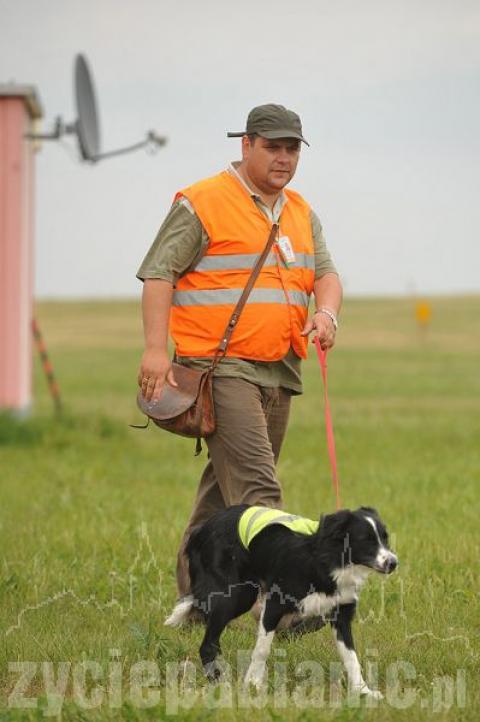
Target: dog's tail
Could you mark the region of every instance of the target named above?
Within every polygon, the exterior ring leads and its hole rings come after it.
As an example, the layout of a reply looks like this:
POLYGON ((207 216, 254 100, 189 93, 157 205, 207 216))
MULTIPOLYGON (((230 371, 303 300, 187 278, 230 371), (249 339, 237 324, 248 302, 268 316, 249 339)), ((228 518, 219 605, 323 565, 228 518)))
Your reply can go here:
POLYGON ((193 595, 188 595, 179 600, 173 610, 169 617, 168 616, 163 625, 175 627, 179 626, 186 621, 193 606, 193 602, 194 600, 193 595))

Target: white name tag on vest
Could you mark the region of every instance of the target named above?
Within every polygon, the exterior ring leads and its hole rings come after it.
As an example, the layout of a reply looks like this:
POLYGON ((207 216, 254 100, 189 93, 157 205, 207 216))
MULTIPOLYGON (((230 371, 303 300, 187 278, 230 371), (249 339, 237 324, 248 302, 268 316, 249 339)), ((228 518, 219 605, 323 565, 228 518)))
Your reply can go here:
POLYGON ((287 267, 295 263, 296 259, 295 253, 291 244, 290 240, 287 236, 283 236, 278 239, 278 245, 281 257, 287 267))

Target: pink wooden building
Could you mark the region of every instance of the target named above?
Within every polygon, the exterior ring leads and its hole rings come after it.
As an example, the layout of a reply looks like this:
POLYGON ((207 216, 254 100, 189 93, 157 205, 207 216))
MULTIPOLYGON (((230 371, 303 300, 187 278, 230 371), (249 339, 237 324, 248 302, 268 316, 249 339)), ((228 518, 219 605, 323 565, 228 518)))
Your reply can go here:
POLYGON ((27 413, 31 403, 32 371, 32 333, 31 328, 33 299, 34 192, 35 188, 34 169, 35 143, 24 136, 35 131, 35 122, 42 117, 42 110, 36 90, 33 86, 25 86, 13 84, 0 84, 0 409, 10 409, 18 413, 27 413))

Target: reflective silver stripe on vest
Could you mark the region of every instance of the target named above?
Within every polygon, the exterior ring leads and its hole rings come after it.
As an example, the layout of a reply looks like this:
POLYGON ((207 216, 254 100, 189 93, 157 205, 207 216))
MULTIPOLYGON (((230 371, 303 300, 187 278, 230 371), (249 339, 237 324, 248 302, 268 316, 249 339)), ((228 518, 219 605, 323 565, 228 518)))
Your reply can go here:
POLYGON ((308 307, 310 298, 309 294, 303 292, 297 291, 293 291, 289 290, 288 293, 291 304, 294 305, 308 307))
POLYGON ((248 548, 248 546, 250 541, 249 537, 252 526, 258 517, 262 516, 271 510, 268 508, 264 508, 256 511, 250 518, 247 525, 245 532, 245 543, 248 548))
POLYGON ((299 267, 306 268, 313 271, 315 270, 315 259, 314 255, 310 254, 302 253, 296 253, 296 258, 295 263, 292 264, 293 267, 299 267))
POLYGON ((298 515, 289 514, 285 514, 283 515, 270 520, 266 523, 264 528, 265 528, 270 525, 277 524, 281 524, 285 522, 292 522, 296 520, 302 518, 298 515))
MULTIPOLYGON (((208 255, 203 257, 192 271, 240 270, 247 269, 252 269, 260 254, 229 254, 227 255, 208 255)), ((296 253, 296 261, 290 266, 293 268, 306 268, 310 270, 315 270, 315 260, 313 254, 300 253, 296 253)), ((264 266, 276 266, 278 256, 274 253, 269 253, 265 262, 264 266)))
MULTIPOLYGON (((271 525, 277 524, 281 524, 285 522, 292 522, 296 520, 302 518, 298 515, 288 514, 284 514, 274 518, 266 522, 262 530, 267 527, 271 525)), ((269 508, 259 510, 252 515, 248 522, 247 527, 245 531, 245 540, 247 548, 250 542, 250 537, 249 537, 252 525, 258 518, 267 512, 271 511, 269 508)))
MULTIPOLYGON (((185 291, 174 291, 172 302, 173 306, 206 306, 228 304, 233 304, 237 303, 241 295, 243 289, 217 289, 215 290, 185 291)), ((253 289, 248 298, 247 303, 267 303, 286 304, 287 300, 285 296, 285 292, 281 289, 260 288, 253 289)), ((309 303, 309 295, 301 291, 294 291, 288 290, 290 304, 298 306, 308 307, 309 303)))
MULTIPOLYGON (((230 270, 235 270, 252 269, 260 254, 230 254, 228 255, 208 255, 203 257, 195 267, 193 271, 230 270)), ((265 262, 264 266, 277 266, 276 256, 274 253, 269 253, 265 262)))

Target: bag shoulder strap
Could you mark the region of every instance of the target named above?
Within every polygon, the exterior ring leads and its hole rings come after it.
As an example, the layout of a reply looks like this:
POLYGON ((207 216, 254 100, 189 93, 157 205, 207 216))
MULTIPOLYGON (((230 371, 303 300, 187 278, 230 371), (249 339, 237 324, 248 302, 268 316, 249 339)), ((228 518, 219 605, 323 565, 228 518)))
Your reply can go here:
POLYGON ((257 260, 244 289, 237 303, 223 334, 217 349, 211 367, 212 372, 220 361, 225 357, 229 342, 234 329, 238 321, 252 289, 264 264, 269 253, 277 236, 279 227, 277 223, 273 223, 265 248, 257 260))

